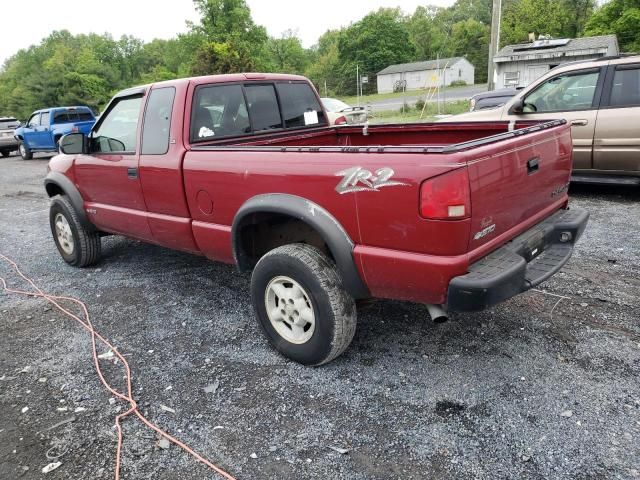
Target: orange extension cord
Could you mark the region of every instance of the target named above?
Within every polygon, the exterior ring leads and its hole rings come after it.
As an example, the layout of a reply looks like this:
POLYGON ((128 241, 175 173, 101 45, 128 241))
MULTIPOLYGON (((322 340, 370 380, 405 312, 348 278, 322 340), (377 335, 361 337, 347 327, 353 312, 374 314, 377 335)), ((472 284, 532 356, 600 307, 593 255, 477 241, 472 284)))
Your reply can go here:
POLYGON ((92 342, 93 360, 98 376, 108 391, 120 399, 129 403, 130 407, 127 411, 116 416, 115 423, 118 434, 118 438, 116 454, 115 479, 120 480, 121 455, 123 443, 123 435, 121 427, 121 420, 129 415, 134 414, 146 425, 160 435, 184 450, 197 460, 228 480, 236 480, 233 476, 218 467, 193 450, 185 444, 161 429, 143 416, 139 411, 137 404, 132 395, 132 377, 130 368, 126 360, 108 340, 94 330, 87 307, 81 300, 71 297, 50 295, 44 292, 29 278, 24 274, 13 260, 0 253, 0 258, 10 264, 18 275, 32 286, 35 291, 24 291, 9 288, 4 278, 0 277, 1 282, 5 292, 10 293, 45 299, 59 310, 82 325, 91 335, 92 342), (119 393, 115 388, 111 387, 104 377, 99 362, 97 348, 97 340, 110 349, 122 363, 126 372, 127 394, 119 393), (66 301, 74 303, 80 307, 84 315, 84 320, 60 305, 59 301, 66 301))

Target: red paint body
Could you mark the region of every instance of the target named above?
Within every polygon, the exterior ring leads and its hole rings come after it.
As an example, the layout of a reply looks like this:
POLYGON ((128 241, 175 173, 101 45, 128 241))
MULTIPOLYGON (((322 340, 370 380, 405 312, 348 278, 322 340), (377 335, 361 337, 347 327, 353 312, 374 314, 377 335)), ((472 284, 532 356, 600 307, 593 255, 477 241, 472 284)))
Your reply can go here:
MULTIPOLYGON (((214 149, 195 148, 189 142, 191 103, 195 86, 220 82, 263 83, 270 80, 301 79, 290 75, 246 76, 241 74, 170 81, 147 87, 145 98, 152 88, 173 86, 176 90, 171 123, 169 151, 163 155, 99 155, 58 156, 51 160, 51 169, 66 174, 80 190, 89 220, 101 230, 120 234, 172 248, 203 255, 214 260, 233 263, 231 226, 238 209, 248 200, 259 194, 280 193, 295 195, 316 203, 333 215, 355 244, 353 255, 358 271, 373 296, 440 304, 446 303, 447 287, 451 278, 465 273, 469 265, 567 204, 566 190, 552 194, 570 180, 572 144, 568 124, 449 152, 427 152, 427 147, 449 146, 508 132, 507 122, 370 126, 365 136, 362 127, 326 127, 266 134, 208 142, 214 149), (471 217, 459 220, 428 220, 420 216, 420 185, 426 180, 460 167, 468 170, 471 205, 471 217), (386 167, 394 170, 393 180, 404 184, 378 190, 338 194, 336 187, 343 177, 337 173, 353 167, 362 167, 372 172, 386 167), (527 160, 538 158, 542 167, 533 176, 527 172, 527 160), (490 234, 476 240, 474 236, 490 224, 496 227, 490 234), (138 167, 138 179, 127 178, 127 168, 138 167)), ((146 99, 142 102, 138 132, 139 146, 146 99)))

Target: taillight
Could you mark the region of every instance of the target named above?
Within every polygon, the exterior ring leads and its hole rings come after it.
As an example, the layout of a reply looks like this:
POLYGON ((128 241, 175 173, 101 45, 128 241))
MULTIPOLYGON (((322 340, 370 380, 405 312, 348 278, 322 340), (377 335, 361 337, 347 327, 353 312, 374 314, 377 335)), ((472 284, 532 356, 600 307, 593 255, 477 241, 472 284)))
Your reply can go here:
POLYGON ((334 125, 342 125, 347 124, 347 119, 345 116, 341 116, 337 118, 334 123, 336 124, 334 125))
POLYGON ((425 181, 421 186, 420 197, 420 212, 423 217, 428 219, 445 220, 457 220, 471 217, 471 205, 468 172, 466 167, 444 174, 425 181))

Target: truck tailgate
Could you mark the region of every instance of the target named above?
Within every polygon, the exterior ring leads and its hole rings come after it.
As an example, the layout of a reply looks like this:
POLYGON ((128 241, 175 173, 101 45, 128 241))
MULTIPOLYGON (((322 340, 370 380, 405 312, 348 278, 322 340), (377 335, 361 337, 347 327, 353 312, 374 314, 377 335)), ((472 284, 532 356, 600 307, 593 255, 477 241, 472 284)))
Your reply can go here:
POLYGON ((490 241, 507 232, 512 233, 507 237, 514 237, 530 223, 531 219, 552 209, 559 208, 566 200, 572 165, 572 146, 570 126, 564 123, 554 123, 503 134, 509 138, 473 149, 474 157, 468 160, 472 212, 469 247, 469 251, 473 251, 490 241))

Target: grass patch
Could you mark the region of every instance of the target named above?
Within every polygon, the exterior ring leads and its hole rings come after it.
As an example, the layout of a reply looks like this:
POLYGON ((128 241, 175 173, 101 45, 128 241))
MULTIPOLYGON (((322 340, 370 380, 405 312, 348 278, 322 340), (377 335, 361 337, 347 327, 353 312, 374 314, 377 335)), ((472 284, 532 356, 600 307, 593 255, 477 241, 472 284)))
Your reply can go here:
MULTIPOLYGON (((424 115, 421 119, 421 109, 413 108, 400 109, 372 112, 369 120, 371 124, 390 123, 404 123, 427 122, 432 122, 437 119, 438 111, 437 103, 428 103, 425 108, 424 115)), ((465 100, 442 103, 440 104, 440 115, 452 115, 467 112, 469 108, 469 103, 465 100)))
MULTIPOLYGON (((398 98, 402 98, 404 96, 425 96, 429 93, 429 89, 421 89, 419 90, 412 90, 405 93, 401 92, 394 93, 376 94, 365 95, 360 97, 360 104, 362 105, 368 102, 398 98)), ((357 105, 357 96, 338 96, 337 98, 350 105, 357 105)), ((451 86, 440 89, 441 93, 446 91, 450 91, 465 87, 468 87, 472 85, 465 85, 463 86, 451 86)))

